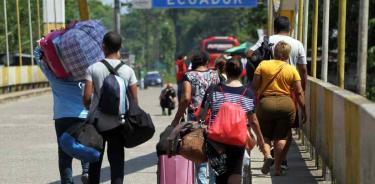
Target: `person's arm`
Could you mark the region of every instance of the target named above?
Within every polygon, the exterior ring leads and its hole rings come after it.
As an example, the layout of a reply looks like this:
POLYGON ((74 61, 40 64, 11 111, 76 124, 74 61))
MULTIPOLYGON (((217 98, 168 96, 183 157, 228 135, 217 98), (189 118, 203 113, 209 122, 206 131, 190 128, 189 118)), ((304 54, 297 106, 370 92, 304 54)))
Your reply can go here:
POLYGON ((302 43, 300 41, 299 43, 298 50, 298 54, 296 67, 299 74, 301 78, 301 82, 302 88, 305 92, 307 81, 307 66, 306 53, 302 43))
POLYGON ((192 98, 191 93, 192 88, 190 82, 186 81, 184 81, 183 84, 183 90, 182 95, 178 108, 177 112, 171 124, 173 126, 174 126, 178 125, 181 119, 190 103, 192 98))
POLYGON ((307 68, 306 64, 301 64, 297 63, 297 69, 299 74, 301 78, 301 84, 303 91, 305 91, 307 82, 307 68))
POLYGON ((301 85, 301 81, 295 81, 294 84, 294 93, 297 100, 297 102, 299 106, 302 111, 302 123, 304 124, 306 122, 307 118, 306 108, 305 107, 304 92, 301 85))
MULTIPOLYGON (((263 153, 264 151, 264 144, 265 142, 262 134, 261 131, 260 127, 259 122, 255 113, 251 113, 247 115, 248 121, 252 130, 253 130, 256 135, 257 139, 257 144, 263 153)), ((250 131, 249 133, 251 133, 250 131)))
POLYGON ((252 86, 253 89, 256 93, 259 89, 261 84, 261 76, 256 74, 255 74, 253 79, 252 86))
POLYGON ((253 54, 253 52, 259 48, 260 47, 261 47, 263 41, 263 37, 260 37, 256 44, 252 46, 252 47, 248 49, 247 54, 246 53, 247 58, 251 58, 253 54))
POLYGON ((138 88, 136 84, 132 84, 134 85, 130 85, 129 88, 130 95, 131 95, 137 104, 138 104, 138 88))
POLYGON ((92 81, 88 80, 86 80, 85 85, 84 93, 83 98, 83 103, 87 110, 88 108, 89 110, 91 103, 91 97, 93 93, 93 85, 92 81))

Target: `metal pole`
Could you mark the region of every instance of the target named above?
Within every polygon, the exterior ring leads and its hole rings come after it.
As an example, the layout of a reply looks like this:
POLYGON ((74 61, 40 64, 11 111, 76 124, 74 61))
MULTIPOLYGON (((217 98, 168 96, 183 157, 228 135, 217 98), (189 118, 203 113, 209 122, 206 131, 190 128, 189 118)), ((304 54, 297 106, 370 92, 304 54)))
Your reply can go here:
POLYGON ((312 42, 311 65, 311 73, 312 77, 316 77, 317 56, 317 49, 318 31, 318 10, 319 0, 314 0, 313 20, 312 27, 312 42))
POLYGON ((16 8, 17 22, 18 38, 18 45, 19 49, 18 47, 19 53, 19 63, 21 67, 22 65, 22 52, 21 31, 20 22, 19 7, 19 0, 16 0, 16 8))
POLYGON ((41 34, 40 19, 40 1, 39 0, 35 1, 37 2, 37 22, 38 30, 37 28, 38 32, 38 38, 41 38, 41 34))
POLYGON ((305 0, 299 0, 298 19, 298 41, 299 39, 302 43, 303 35, 303 24, 304 8, 303 10, 304 5, 303 2, 305 0))
POLYGON ((273 2, 272 0, 268 0, 268 36, 271 36, 273 33, 273 2))
MULTIPOLYGON (((29 29, 30 45, 30 55, 32 56, 33 54, 33 41, 32 26, 31 15, 31 11, 30 0, 28 0, 28 7, 29 23, 29 29)), ((31 65, 34 65, 34 61, 33 57, 31 57, 31 65)))
POLYGON ((346 33, 345 35, 346 27, 346 0, 340 0, 339 3, 339 18, 338 37, 338 69, 339 67, 338 76, 338 83, 339 87, 344 88, 345 67, 345 41, 346 33))
POLYGON ((56 31, 57 28, 57 15, 56 4, 56 0, 53 0, 53 4, 54 14, 54 27, 56 31))
POLYGON ((359 77, 359 81, 357 84, 357 91, 358 91, 360 95, 365 96, 366 94, 366 85, 367 63, 367 54, 368 30, 369 8, 369 0, 360 0, 359 22, 358 43, 358 57, 357 69, 357 73, 359 77))
POLYGON ((321 79, 325 82, 327 82, 328 78, 328 65, 329 47, 329 16, 330 9, 329 11, 330 5, 330 0, 326 0, 324 1, 323 18, 323 26, 322 45, 322 56, 321 75, 321 79))
POLYGON ((304 7, 304 14, 303 19, 304 17, 303 25, 304 23, 303 34, 303 42, 305 50, 307 51, 308 34, 309 18, 309 0, 305 0, 304 7))
POLYGON ((83 20, 88 20, 89 18, 89 14, 87 0, 79 0, 80 15, 80 19, 83 20))
POLYGON ((9 45, 8 34, 7 15, 7 11, 6 0, 3 0, 4 13, 5 29, 5 33, 6 49, 6 58, 7 66, 9 66, 9 45))
POLYGON ((120 9, 121 5, 120 0, 114 0, 114 12, 115 30, 119 35, 120 33, 120 9))

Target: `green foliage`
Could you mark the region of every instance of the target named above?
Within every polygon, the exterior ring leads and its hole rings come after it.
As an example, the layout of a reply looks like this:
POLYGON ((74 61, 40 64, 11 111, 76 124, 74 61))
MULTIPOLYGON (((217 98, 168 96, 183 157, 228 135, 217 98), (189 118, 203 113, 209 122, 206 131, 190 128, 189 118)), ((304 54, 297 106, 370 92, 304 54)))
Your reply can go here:
MULTIPOLYGON (((30 41, 31 41, 35 44, 36 40, 38 39, 37 10, 38 5, 36 0, 31 0, 31 19, 32 33, 33 35, 32 40, 30 40, 29 31, 29 24, 28 5, 28 1, 24 1, 20 0, 19 2, 19 6, 21 34, 21 45, 23 53, 30 53, 30 41)), ((6 12, 7 14, 8 34, 9 44, 9 51, 13 53, 18 53, 18 36, 16 6, 16 0, 6 0, 6 4, 7 8, 6 12)), ((2 0, 0 6, 0 53, 6 53, 5 30, 5 26, 4 5, 2 0)), ((42 7, 41 3, 39 7, 42 7)), ((42 17, 42 11, 40 15, 42 17)), ((40 0, 40 4, 42 1, 40 0)))

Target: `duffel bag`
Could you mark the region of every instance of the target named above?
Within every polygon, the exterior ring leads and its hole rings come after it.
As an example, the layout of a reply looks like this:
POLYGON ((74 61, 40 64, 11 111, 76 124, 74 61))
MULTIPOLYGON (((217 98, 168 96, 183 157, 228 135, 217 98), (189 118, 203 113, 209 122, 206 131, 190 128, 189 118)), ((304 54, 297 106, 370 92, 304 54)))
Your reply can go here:
POLYGON ((62 61, 68 70, 76 80, 83 80, 85 76, 86 69, 92 64, 101 60, 105 58, 101 48, 102 40, 106 32, 107 32, 104 26, 98 21, 92 20, 75 23, 75 26, 62 35, 60 41, 57 45, 58 49, 61 53, 62 61))
POLYGON ((53 41, 60 37, 64 34, 66 30, 57 30, 52 32, 51 32, 46 36, 39 41, 39 44, 46 58, 46 62, 51 70, 55 75, 58 79, 59 78, 63 79, 69 77, 70 75, 66 68, 61 61, 54 44, 53 41))
POLYGON ((95 162, 99 161, 101 152, 103 149, 103 139, 101 135, 97 131, 93 124, 84 123, 72 128, 62 134, 59 139, 59 143, 61 148, 65 153, 74 158, 87 162, 95 162))
POLYGON ((129 93, 129 91, 127 91, 127 97, 129 104, 129 108, 126 115, 124 124, 122 125, 123 127, 122 131, 124 147, 129 148, 131 148, 139 145, 144 143, 153 137, 154 133, 155 133, 155 129, 151 116, 142 109, 139 106, 135 101, 133 97, 129 93))

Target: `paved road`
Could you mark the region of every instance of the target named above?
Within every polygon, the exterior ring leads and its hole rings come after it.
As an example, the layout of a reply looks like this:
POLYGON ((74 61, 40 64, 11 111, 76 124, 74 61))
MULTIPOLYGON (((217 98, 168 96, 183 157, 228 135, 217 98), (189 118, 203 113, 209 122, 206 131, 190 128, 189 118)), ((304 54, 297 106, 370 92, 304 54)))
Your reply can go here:
MULTIPOLYGON (((50 94, 24 99, 4 104, 0 104, 0 184, 38 184, 42 183, 55 184, 59 184, 59 175, 57 163, 57 146, 51 108, 52 98, 50 94)), ((162 116, 157 99, 160 92, 161 88, 151 88, 140 92, 140 103, 143 108, 152 115, 157 131, 153 139, 146 143, 134 149, 126 149, 125 178, 125 183, 130 184, 156 184, 156 167, 157 159, 155 151, 155 146, 158 140, 158 135, 170 122, 172 117, 162 116)), ((259 174, 262 161, 262 157, 258 151, 252 152, 252 163, 254 174, 254 183, 297 183, 311 184, 318 183, 316 176, 320 173, 310 164, 313 162, 304 162, 307 153, 302 157, 295 144, 292 148, 289 158, 291 167, 286 176, 276 178, 259 174)), ((110 183, 109 166, 108 161, 104 160, 102 168, 102 183, 110 183)), ((80 183, 80 173, 81 171, 79 162, 75 160, 73 169, 76 183, 80 183)))

